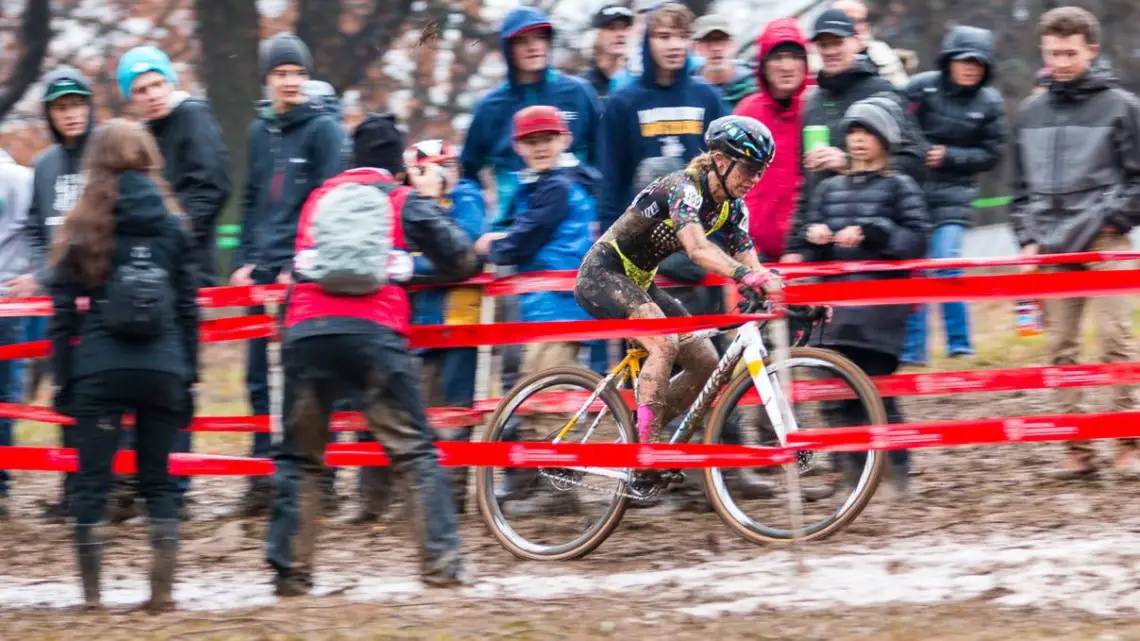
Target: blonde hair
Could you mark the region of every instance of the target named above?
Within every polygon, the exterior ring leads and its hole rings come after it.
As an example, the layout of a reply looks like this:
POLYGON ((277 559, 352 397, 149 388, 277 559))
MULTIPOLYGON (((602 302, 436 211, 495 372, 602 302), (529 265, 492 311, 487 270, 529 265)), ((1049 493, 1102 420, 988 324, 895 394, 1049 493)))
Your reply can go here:
POLYGON ((701 174, 714 170, 715 166, 715 161, 713 160, 711 152, 704 152, 695 157, 690 161, 685 170, 686 174, 691 178, 695 180, 699 178, 701 174))

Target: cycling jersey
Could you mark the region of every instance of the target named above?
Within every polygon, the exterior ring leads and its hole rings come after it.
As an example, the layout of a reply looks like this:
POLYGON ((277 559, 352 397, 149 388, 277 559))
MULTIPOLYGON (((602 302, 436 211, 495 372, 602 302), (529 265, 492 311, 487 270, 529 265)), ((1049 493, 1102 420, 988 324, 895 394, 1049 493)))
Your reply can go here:
POLYGON ((728 254, 733 255, 753 249, 753 244, 748 234, 748 215, 743 200, 734 199, 719 205, 702 194, 708 190, 705 180, 694 179, 687 171, 677 171, 656 180, 638 194, 631 205, 598 242, 613 248, 621 259, 626 275, 643 289, 648 290, 660 264, 664 259, 683 248, 677 234, 678 230, 690 223, 699 223, 707 236, 723 228, 726 232, 728 254))

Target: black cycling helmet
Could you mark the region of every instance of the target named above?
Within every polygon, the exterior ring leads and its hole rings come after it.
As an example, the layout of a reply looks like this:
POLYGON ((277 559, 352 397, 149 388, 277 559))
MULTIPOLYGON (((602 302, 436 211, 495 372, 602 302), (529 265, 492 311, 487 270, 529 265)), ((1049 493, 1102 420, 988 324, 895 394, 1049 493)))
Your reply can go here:
POLYGON ((770 131, 764 124, 753 118, 736 115, 729 115, 714 120, 709 126, 705 134, 705 142, 709 151, 720 151, 734 160, 749 162, 767 166, 773 160, 776 150, 775 142, 770 131))
POLYGON ((770 131, 766 126, 757 120, 745 116, 731 115, 716 119, 709 126, 705 134, 706 147, 711 152, 721 152, 732 161, 726 171, 722 172, 716 165, 713 169, 727 196, 733 200, 741 197, 732 193, 727 180, 738 162, 743 162, 758 166, 761 170, 766 169, 775 156, 775 143, 770 131))

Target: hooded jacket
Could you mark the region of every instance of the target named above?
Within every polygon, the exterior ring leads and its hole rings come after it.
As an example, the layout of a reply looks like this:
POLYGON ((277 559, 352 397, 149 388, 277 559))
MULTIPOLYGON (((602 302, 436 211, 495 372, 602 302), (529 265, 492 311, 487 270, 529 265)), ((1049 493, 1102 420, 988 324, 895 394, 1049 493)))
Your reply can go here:
POLYGON ((175 105, 167 117, 147 122, 156 139, 164 160, 164 177, 171 186, 192 227, 195 257, 201 277, 201 286, 205 287, 217 285, 216 244, 216 222, 230 194, 230 158, 222 138, 222 133, 207 101, 191 98, 186 94, 178 91, 171 97, 175 105))
POLYGON ((642 73, 635 82, 617 90, 608 97, 600 142, 602 183, 599 201, 598 217, 602 233, 624 213, 633 198, 634 172, 643 159, 661 156, 676 156, 688 161, 705 151, 704 132, 712 121, 730 112, 718 89, 690 73, 690 58, 676 74, 671 85, 662 85, 657 81, 658 69, 650 54, 648 30, 642 41, 642 73))
POLYGON ((243 194, 241 230, 234 266, 254 265, 269 272, 277 272, 292 260, 298 222, 302 207, 311 192, 329 178, 340 172, 343 156, 344 134, 333 116, 322 103, 307 102, 295 106, 285 113, 277 114, 270 107, 262 108, 248 131, 248 146, 247 172, 243 194))
POLYGON ((757 71, 747 64, 740 61, 735 61, 733 73, 728 81, 715 85, 722 92, 723 98, 730 108, 734 108, 744 99, 758 91, 757 76, 757 71))
MULTIPOLYGON (((925 159, 927 146, 915 120, 905 107, 906 99, 890 82, 880 76, 877 65, 865 56, 857 56, 854 68, 831 77, 821 72, 817 76, 817 88, 808 99, 804 114, 803 126, 821 125, 828 127, 830 145, 846 151, 844 119, 847 109, 857 101, 872 98, 883 101, 883 106, 893 114, 900 124, 901 142, 892 152, 891 164, 894 170, 907 174, 920 185, 925 179, 925 159)), ((786 252, 801 253, 803 237, 803 219, 812 193, 818 184, 835 173, 829 172, 814 172, 805 170, 803 186, 798 196, 796 213, 786 252)))
POLYGON ((1043 254, 1087 251, 1102 226, 1108 224, 1126 235, 1140 219, 1140 99, 1122 88, 1108 63, 1098 58, 1085 74, 1069 82, 1050 81, 1047 91, 1022 101, 1013 135, 1014 186, 1011 219, 1018 242, 1023 246, 1036 243, 1043 254))
POLYGON ((0 150, 0 283, 29 272, 29 249, 26 234, 26 221, 31 201, 34 172, 30 169, 19 164, 5 150, 0 150))
POLYGON ((54 269, 48 286, 53 301, 54 313, 49 323, 48 335, 52 342, 52 372, 58 382, 65 389, 79 378, 113 370, 141 370, 171 374, 190 384, 198 380, 199 313, 197 304, 198 278, 190 256, 191 242, 188 225, 167 210, 156 185, 146 174, 126 171, 119 179, 119 192, 115 205, 115 247, 112 259, 112 270, 129 262, 134 248, 143 244, 150 250, 152 261, 169 275, 173 300, 161 336, 146 342, 126 341, 112 334, 105 325, 105 286, 88 287, 77 282, 66 265, 54 269), (86 312, 79 312, 77 298, 86 297, 90 302, 86 312))
POLYGON ((989 30, 961 25, 950 31, 944 39, 937 70, 914 76, 907 89, 911 108, 929 145, 943 145, 946 151, 942 166, 928 170, 928 176, 923 185, 934 227, 949 224, 970 225, 973 217, 972 203, 978 196, 977 175, 992 169, 1000 162, 1008 133, 1008 125, 1001 92, 991 86, 994 37, 989 30), (957 86, 952 79, 949 67, 954 58, 966 53, 977 58, 986 68, 980 84, 970 87, 957 86))
MULTIPOLYGON (((49 103, 44 102, 44 115, 54 144, 39 155, 34 164, 34 181, 32 201, 27 218, 27 237, 31 252, 31 270, 38 273, 40 282, 46 282, 46 277, 42 272, 46 264, 47 256, 55 232, 62 223, 65 214, 77 202, 81 189, 81 164, 87 138, 95 123, 95 109, 91 108, 87 130, 69 147, 65 145, 61 135, 51 122, 49 103)), ((62 67, 46 75, 42 81, 46 91, 55 83, 61 80, 70 80, 86 89, 91 90, 90 81, 76 69, 69 67, 62 67)))
POLYGON ((796 199, 803 181, 802 160, 803 99, 806 79, 787 100, 778 100, 769 93, 765 72, 765 61, 773 49, 783 43, 795 43, 807 50, 807 41, 797 22, 793 17, 770 22, 757 39, 758 62, 757 81, 761 91, 744 99, 736 108, 734 113, 756 119, 769 127, 776 144, 776 155, 759 184, 746 194, 744 199, 749 211, 749 233, 758 251, 765 260, 778 260, 784 251, 796 206, 796 199))
MULTIPOLYGON (((506 237, 492 242, 489 257, 492 263, 500 265, 517 265, 520 273, 579 269, 582 260, 597 238, 595 189, 600 177, 597 171, 580 163, 568 153, 558 167, 541 175, 527 170, 520 177, 520 187, 510 209, 510 225, 506 237)), ((527 322, 586 320, 590 318, 578 305, 572 292, 531 292, 520 296, 520 320, 527 322)))
POLYGON ((551 24, 548 18, 539 8, 521 7, 506 14, 500 32, 500 43, 507 68, 507 79, 479 101, 475 108, 460 157, 463 177, 478 180, 480 171, 488 165, 493 169, 498 192, 499 219, 505 216, 518 183, 516 173, 524 169, 523 161, 514 150, 512 143, 512 119, 515 113, 528 106, 545 105, 556 107, 563 112, 572 136, 570 152, 587 164, 595 167, 598 161, 597 140, 601 106, 598 96, 587 81, 560 73, 550 65, 536 84, 524 85, 518 81, 513 65, 510 48, 510 40, 522 32, 551 24))

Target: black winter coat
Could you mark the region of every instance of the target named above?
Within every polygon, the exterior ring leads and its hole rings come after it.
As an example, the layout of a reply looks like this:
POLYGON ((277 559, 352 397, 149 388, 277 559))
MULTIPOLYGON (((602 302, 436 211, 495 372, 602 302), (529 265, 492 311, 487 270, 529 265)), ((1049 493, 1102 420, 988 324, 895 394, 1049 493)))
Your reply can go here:
POLYGON ((907 88, 908 98, 925 138, 930 145, 944 145, 946 152, 942 166, 929 171, 923 186, 934 227, 949 224, 970 225, 973 217, 972 203, 978 196, 977 175, 993 168, 1000 162, 1009 129, 1002 96, 998 90, 989 86, 993 48, 993 35, 989 30, 963 26, 954 28, 947 36, 938 62, 940 71, 926 72, 913 78, 907 88), (949 69, 953 56, 968 52, 983 61, 986 71, 980 84, 972 87, 960 87, 952 81, 949 69))
POLYGON ((188 225, 167 210, 155 183, 145 173, 127 172, 120 177, 118 198, 115 205, 115 244, 111 269, 130 262, 132 249, 143 244, 150 250, 152 262, 169 274, 173 301, 161 336, 146 342, 125 341, 112 334, 105 324, 105 286, 87 287, 78 282, 66 256, 52 273, 49 289, 55 311, 49 323, 48 335, 52 343, 52 365, 57 387, 57 407, 67 407, 69 390, 77 379, 111 370, 141 370, 173 374, 190 384, 198 380, 199 311, 197 305, 198 277, 188 225), (76 300, 88 299, 87 311, 81 312, 76 300))
MULTIPOLYGON (((814 245, 801 238, 805 260, 809 262, 831 261, 916 259, 925 256, 930 223, 922 191, 914 180, 904 174, 884 175, 876 172, 835 176, 821 183, 811 197, 804 229, 815 224, 825 224, 835 233, 851 225, 862 227, 864 239, 859 247, 846 248, 835 245, 814 245)), ((906 331, 906 321, 912 306, 908 305, 865 307, 835 307, 832 322, 826 326, 823 336, 824 344, 857 347, 885 353, 897 357, 901 351, 906 331)), ((846 274, 823 279, 830 282, 862 282, 910 277, 910 272, 891 271, 846 274)))
MULTIPOLYGON (((818 88, 813 92, 804 110, 804 126, 823 125, 830 129, 830 145, 846 151, 845 134, 842 123, 847 110, 853 103, 878 95, 890 96, 899 107, 891 110, 899 121, 902 141, 893 151, 891 161, 893 169, 909 176, 920 184, 925 178, 925 158, 927 147, 917 123, 905 108, 907 100, 889 81, 879 75, 877 66, 865 56, 860 56, 854 68, 845 73, 834 76, 818 75, 818 88)), ((790 231, 787 254, 801 254, 804 224, 809 199, 818 184, 836 174, 829 172, 812 172, 805 169, 803 185, 797 203, 796 216, 790 231)))
POLYGON ((166 118, 148 122, 150 129, 156 139, 164 161, 164 177, 171 186, 192 227, 196 260, 200 270, 202 287, 217 285, 216 237, 217 220, 229 197, 231 190, 229 154, 223 142, 221 130, 207 102, 199 99, 187 98, 180 101, 166 118))

